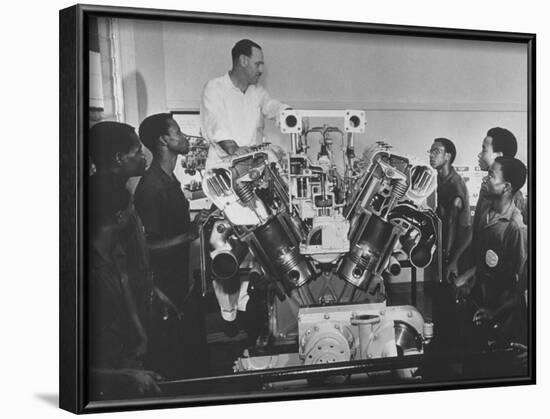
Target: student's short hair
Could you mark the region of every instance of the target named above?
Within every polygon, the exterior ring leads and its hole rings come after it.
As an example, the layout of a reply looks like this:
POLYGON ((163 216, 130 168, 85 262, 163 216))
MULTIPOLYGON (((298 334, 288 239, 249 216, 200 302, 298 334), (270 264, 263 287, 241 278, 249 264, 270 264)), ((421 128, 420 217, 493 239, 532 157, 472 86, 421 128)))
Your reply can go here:
POLYGON ((148 116, 139 126, 139 136, 143 144, 154 154, 156 154, 160 136, 167 134, 168 125, 166 120, 172 119, 172 115, 168 113, 161 113, 148 116))
POLYGON ((516 138, 513 133, 508 130, 504 128, 499 127, 495 127, 488 130, 487 136, 492 138, 492 144, 493 152, 502 152, 504 156, 511 157, 515 157, 518 149, 517 142, 516 138))
POLYGON ((495 159, 495 162, 500 164, 503 177, 505 181, 510 183, 512 187, 512 191, 514 194, 523 187, 526 181, 527 173, 526 167, 520 160, 513 157, 500 156, 495 159))
POLYGON ((450 163, 451 165, 453 163, 456 157, 456 148, 453 142, 450 140, 446 138, 437 138, 433 140, 435 141, 433 142, 438 142, 442 144, 444 148, 446 153, 450 153, 451 154, 451 158, 450 163))
POLYGON ((248 39, 242 39, 236 43, 233 47, 231 51, 232 62, 235 63, 241 55, 245 55, 249 58, 252 54, 252 49, 253 47, 257 48, 261 50, 261 47, 255 42, 248 39))
POLYGON ((98 170, 110 168, 114 165, 115 161, 116 153, 128 153, 134 142, 135 128, 127 124, 109 121, 104 121, 96 124, 89 129, 89 153, 92 161, 98 170))

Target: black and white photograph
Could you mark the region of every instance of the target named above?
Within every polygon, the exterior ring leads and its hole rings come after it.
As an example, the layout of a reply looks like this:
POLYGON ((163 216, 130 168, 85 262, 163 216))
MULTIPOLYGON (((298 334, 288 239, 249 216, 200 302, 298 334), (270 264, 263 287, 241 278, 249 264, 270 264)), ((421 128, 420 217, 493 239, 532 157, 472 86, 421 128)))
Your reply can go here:
POLYGON ((68 256, 60 261, 60 362, 67 362, 60 376, 60 407, 77 413, 160 407, 173 407, 526 384, 535 383, 535 95, 535 33, 504 32, 94 6, 76 6, 60 11, 60 209, 73 223, 60 226, 61 251, 68 256), (75 38, 64 44, 61 36, 75 38))

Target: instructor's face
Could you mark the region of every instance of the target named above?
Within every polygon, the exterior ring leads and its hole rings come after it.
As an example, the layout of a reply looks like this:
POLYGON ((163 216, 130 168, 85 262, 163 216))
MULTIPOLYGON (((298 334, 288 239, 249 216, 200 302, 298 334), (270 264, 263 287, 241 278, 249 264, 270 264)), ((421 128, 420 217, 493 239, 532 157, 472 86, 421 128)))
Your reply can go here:
POLYGON ((245 71, 247 75, 249 84, 257 84, 261 75, 262 75, 263 71, 264 60, 263 53, 259 48, 253 47, 251 52, 251 56, 246 58, 248 58, 245 67, 245 71))
POLYGON ((189 144, 188 137, 184 134, 182 132, 177 122, 172 119, 167 119, 167 141, 166 143, 169 149, 178 154, 186 155, 189 151, 189 144))

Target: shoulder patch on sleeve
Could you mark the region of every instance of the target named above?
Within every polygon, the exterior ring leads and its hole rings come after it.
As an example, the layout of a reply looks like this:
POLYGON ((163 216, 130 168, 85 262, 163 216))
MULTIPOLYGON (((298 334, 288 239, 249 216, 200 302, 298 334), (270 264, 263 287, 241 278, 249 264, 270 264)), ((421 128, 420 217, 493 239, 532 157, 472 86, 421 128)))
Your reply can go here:
POLYGON ((458 209, 462 209, 463 205, 462 200, 460 197, 455 197, 455 199, 453 201, 453 206, 458 209))

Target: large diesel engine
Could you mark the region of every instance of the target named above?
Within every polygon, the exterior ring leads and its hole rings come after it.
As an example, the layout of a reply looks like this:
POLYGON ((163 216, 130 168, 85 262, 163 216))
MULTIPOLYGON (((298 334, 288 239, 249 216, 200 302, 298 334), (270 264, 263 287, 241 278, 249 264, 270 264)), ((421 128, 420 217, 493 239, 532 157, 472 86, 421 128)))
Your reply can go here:
POLYGON ((202 189, 217 208, 201 230, 201 262, 203 287, 213 286, 224 318, 231 320, 247 288, 268 284, 265 310, 268 320, 260 344, 266 347, 295 343, 297 351, 263 356, 244 356, 235 361, 237 371, 404 356, 422 353, 424 344, 431 338, 433 327, 414 306, 387 306, 385 285, 392 275, 399 274, 403 265, 424 268, 431 264, 438 247, 440 222, 426 202, 436 189, 436 172, 429 166, 392 152, 391 146, 383 142, 374 143, 359 159, 355 154, 354 135, 366 132, 365 112, 356 110, 327 111, 285 110, 280 115, 281 133, 289 135, 289 150, 283 150, 268 143, 239 149, 235 155, 218 157, 203 174, 202 189), (309 127, 311 120, 337 121, 339 126, 325 124, 309 127), (316 157, 311 156, 312 143, 318 150, 316 157))

